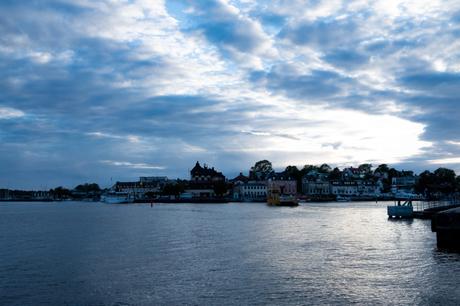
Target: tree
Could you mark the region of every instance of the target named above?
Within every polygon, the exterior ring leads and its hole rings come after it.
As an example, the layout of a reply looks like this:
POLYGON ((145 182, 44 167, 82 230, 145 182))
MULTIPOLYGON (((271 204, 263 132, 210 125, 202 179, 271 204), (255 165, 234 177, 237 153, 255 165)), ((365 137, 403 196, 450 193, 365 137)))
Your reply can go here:
POLYGON ((327 174, 331 172, 332 170, 332 168, 327 164, 323 164, 319 167, 318 171, 321 173, 327 174))
POLYGON ((168 183, 164 185, 161 192, 162 195, 173 195, 177 196, 181 194, 185 190, 185 186, 183 184, 179 183, 168 183))
POLYGON ((397 177, 401 177, 401 172, 399 171, 394 168, 390 168, 388 171, 388 175, 390 180, 390 182, 392 178, 397 177))
POLYGON ((383 164, 379 165, 375 170, 374 173, 387 174, 388 174, 389 170, 390 170, 387 164, 383 164))
POLYGON ((50 194, 52 194, 53 198, 56 199, 65 199, 70 197, 71 195, 71 191, 61 186, 58 187, 50 190, 50 194))
POLYGON ((75 187, 75 190, 79 192, 89 193, 92 192, 97 192, 101 191, 101 190, 98 184, 94 183, 90 183, 92 184, 84 183, 86 184, 82 184, 75 187))
POLYGON ((254 166, 252 168, 251 166, 250 177, 252 179, 259 180, 263 180, 267 179, 270 174, 274 172, 272 167, 272 163, 270 161, 266 160, 263 160, 256 162, 254 166))
POLYGON ((298 177, 300 173, 299 169, 295 166, 287 166, 284 172, 289 176, 293 178, 297 178, 298 177))
POLYGON ((337 167, 335 167, 329 174, 329 180, 340 180, 342 175, 342 174, 339 168, 337 167))
POLYGON ((454 171, 450 169, 444 168, 438 168, 438 169, 434 171, 435 180, 436 184, 436 191, 446 194, 447 194, 451 193, 455 191, 456 183, 456 175, 454 171))
POLYGON ((424 170, 419 176, 418 182, 417 182, 415 186, 415 190, 417 193, 424 194, 428 196, 430 195, 430 193, 433 189, 435 182, 434 174, 427 170, 424 170))
POLYGON ((228 187, 226 183, 222 181, 215 183, 213 189, 216 195, 218 196, 222 196, 227 193, 228 189, 228 187))
POLYGON ((309 173, 309 172, 314 171, 318 171, 318 167, 313 165, 304 165, 304 167, 300 170, 301 174, 302 177, 309 173))
POLYGON ((285 169, 285 174, 286 174, 293 179, 295 179, 297 184, 297 190, 301 190, 302 186, 302 179, 303 175, 301 171, 295 166, 287 166, 285 169))
POLYGON ((366 164, 362 164, 358 166, 358 170, 362 173, 367 174, 371 173, 372 169, 372 164, 364 163, 366 164))

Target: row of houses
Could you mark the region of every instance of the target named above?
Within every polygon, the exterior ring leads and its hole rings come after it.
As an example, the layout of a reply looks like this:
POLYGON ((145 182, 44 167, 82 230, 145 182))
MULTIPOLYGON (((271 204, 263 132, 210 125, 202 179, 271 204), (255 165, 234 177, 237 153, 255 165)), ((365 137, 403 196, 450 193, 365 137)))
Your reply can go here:
POLYGON ((266 199, 267 193, 267 189, 277 185, 279 190, 281 187, 285 194, 301 194, 314 199, 328 199, 340 197, 351 198, 372 198, 385 196, 396 197, 401 196, 413 195, 417 177, 412 176, 392 178, 391 193, 384 195, 384 186, 383 181, 384 177, 378 178, 367 179, 356 171, 346 169, 338 179, 328 179, 327 175, 323 173, 311 172, 303 177, 300 185, 301 189, 297 190, 297 181, 290 177, 284 173, 275 173, 269 176, 267 180, 263 181, 259 180, 250 180, 241 173, 233 181, 232 196, 234 200, 249 201, 257 201, 266 199))
MULTIPOLYGON (((180 192, 173 196, 185 199, 209 199, 224 197, 237 201, 267 201, 267 190, 278 190, 282 193, 289 195, 297 195, 301 194, 311 198, 360 197, 380 197, 384 191, 383 181, 386 177, 374 177, 370 179, 355 168, 344 169, 334 180, 327 173, 323 173, 313 170, 302 177, 301 183, 285 172, 272 172, 263 180, 241 174, 234 178, 229 180, 221 173, 212 167, 197 162, 190 172, 190 178, 180 192)), ((133 194, 135 198, 145 198, 149 195, 162 193, 166 185, 174 185, 178 181, 170 180, 166 177, 142 177, 136 182, 118 182, 110 189, 133 194)), ((400 193, 413 193, 413 189, 416 182, 416 176, 393 178, 391 191, 395 194, 400 193)))
POLYGON ((284 173, 274 173, 269 176, 267 180, 252 180, 240 173, 241 174, 232 180, 231 179, 232 186, 231 191, 232 199, 236 201, 250 201, 254 202, 265 201, 267 200, 267 190, 277 190, 281 193, 289 195, 297 195, 297 182, 286 174, 284 173))

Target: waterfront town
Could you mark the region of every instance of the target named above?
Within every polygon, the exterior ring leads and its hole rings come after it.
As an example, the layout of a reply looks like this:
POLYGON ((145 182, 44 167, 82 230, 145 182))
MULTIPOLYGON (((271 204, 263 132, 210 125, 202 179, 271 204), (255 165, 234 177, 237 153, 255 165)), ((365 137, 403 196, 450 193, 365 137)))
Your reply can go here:
POLYGON ((141 177, 135 181, 118 181, 108 188, 103 189, 97 184, 81 184, 72 189, 61 187, 48 190, 20 190, 0 189, 0 201, 60 201, 65 200, 98 201, 103 200, 110 194, 118 194, 128 198, 133 202, 195 203, 250 202, 266 202, 268 190, 281 190, 283 194, 295 196, 304 201, 358 201, 403 199, 424 200, 437 200, 456 196, 460 190, 460 178, 452 169, 440 168, 432 172, 428 170, 416 175, 413 171, 396 170, 383 163, 375 168, 370 164, 362 164, 356 167, 332 168, 326 163, 318 166, 307 165, 300 169, 295 166, 289 166, 278 172, 274 170, 270 161, 262 160, 255 163, 246 174, 242 173, 230 179, 213 167, 198 161, 191 170, 189 179, 172 179, 162 176, 141 177))

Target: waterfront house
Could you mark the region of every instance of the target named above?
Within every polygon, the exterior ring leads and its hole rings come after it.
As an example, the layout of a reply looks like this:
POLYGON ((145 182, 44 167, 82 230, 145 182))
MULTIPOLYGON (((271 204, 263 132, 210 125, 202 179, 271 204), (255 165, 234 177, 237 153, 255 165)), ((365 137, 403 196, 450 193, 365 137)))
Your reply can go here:
POLYGON ((347 197, 378 197, 381 193, 381 185, 372 181, 366 180, 355 180, 351 181, 332 181, 330 187, 331 185, 331 193, 336 196, 347 197))
POLYGON ((226 181, 225 177, 222 173, 215 170, 214 167, 210 168, 207 165, 201 166, 198 160, 190 172, 190 179, 189 186, 185 193, 191 194, 193 198, 203 199, 212 198, 218 196, 222 196, 226 191, 226 181))
POLYGON ((321 196, 330 194, 330 184, 327 179, 327 175, 319 172, 315 170, 312 170, 302 177, 302 193, 306 195, 313 196, 321 196))
POLYGON ((236 201, 259 202, 266 201, 267 197, 267 181, 248 181, 246 182, 238 181, 234 183, 233 190, 233 199, 236 201))
POLYGON ((292 178, 284 172, 280 172, 282 173, 274 173, 269 176, 267 183, 267 190, 275 190, 282 194, 289 195, 296 195, 297 193, 297 181, 293 178, 292 178))
POLYGON ((392 193, 396 194, 401 193, 406 193, 410 194, 414 192, 414 189, 417 182, 418 177, 413 175, 407 175, 409 176, 397 177, 393 177, 392 180, 392 184, 391 189, 392 193))
POLYGON ((332 181, 330 187, 331 185, 331 193, 336 196, 340 196, 347 197, 356 196, 359 194, 358 191, 358 186, 356 181, 332 181))
POLYGON ((143 199, 147 197, 147 193, 157 194, 161 192, 162 189, 169 181, 167 177, 140 177, 139 181, 131 182, 117 182, 111 187, 111 191, 129 193, 131 197, 135 199, 143 199))
POLYGON ((352 167, 347 168, 343 169, 342 174, 342 178, 344 181, 351 180, 361 179, 364 178, 365 174, 358 168, 352 167))

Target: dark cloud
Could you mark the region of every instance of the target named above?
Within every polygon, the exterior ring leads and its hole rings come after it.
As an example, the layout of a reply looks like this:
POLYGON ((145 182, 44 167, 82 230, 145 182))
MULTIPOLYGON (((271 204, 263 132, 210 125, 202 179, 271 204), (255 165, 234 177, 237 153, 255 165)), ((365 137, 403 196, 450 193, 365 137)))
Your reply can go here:
MULTIPOLYGON (((315 126, 329 123, 295 118, 276 118, 277 110, 307 103, 338 109, 347 108, 373 114, 391 114, 425 124, 424 139, 433 142, 436 146, 424 149, 421 155, 405 161, 409 165, 425 165, 427 160, 460 155, 458 146, 448 141, 459 141, 459 119, 460 75, 455 71, 460 57, 452 48, 447 55, 440 51, 451 48, 459 28, 445 23, 458 21, 458 11, 439 20, 434 17, 429 20, 396 18, 393 24, 376 27, 372 20, 377 13, 359 12, 306 19, 296 12, 278 11, 270 8, 270 0, 249 11, 235 8, 223 1, 192 1, 190 7, 178 1, 167 9, 175 10, 181 35, 187 38, 202 34, 208 44, 202 46, 194 40, 193 49, 185 55, 179 47, 162 54, 154 51, 163 47, 161 42, 177 39, 171 32, 160 32, 161 22, 147 25, 139 16, 139 25, 125 36, 110 27, 118 21, 109 19, 110 11, 122 2, 52 1, 6 1, 0 3, 0 108, 17 110, 16 116, 0 118, 0 167, 2 171, 0 186, 36 186, 37 179, 53 187, 58 184, 72 185, 91 179, 107 185, 111 176, 120 179, 131 179, 138 175, 164 174, 185 177, 192 160, 203 159, 225 171, 244 170, 253 164, 256 153, 244 152, 245 141, 274 136, 302 142, 301 136, 278 129, 280 123, 293 126, 315 126), (250 72, 238 66, 240 55, 260 56, 259 70, 250 72), (212 70, 209 53, 201 53, 200 49, 221 51, 224 71, 212 70), (263 90, 275 95, 286 95, 292 105, 276 105, 264 102, 263 90), (246 86, 240 75, 246 76, 255 92, 235 94, 239 86, 246 86), (432 62, 438 58, 444 60, 447 72, 435 71, 432 62), (369 77, 376 71, 386 80, 374 87, 369 77), (193 70, 195 55, 206 69, 204 73, 193 70), (161 169, 132 168, 128 165, 158 165, 161 169), (401 112, 388 110, 388 100, 402 108, 401 112), (207 77, 219 73, 218 83, 209 85, 207 77), (144 45, 142 37, 155 38, 144 45), (228 151, 224 147, 229 141, 233 145, 228 151), (188 82, 189 75, 197 78, 188 82), (109 34, 99 35, 104 29, 109 34)), ((275 2, 300 11, 305 10, 304 4, 289 2, 275 2)), ((337 150, 345 147, 340 140, 323 143, 337 150)), ((279 153, 274 149, 261 158, 275 158, 279 153)), ((321 1, 309 1, 308 8, 319 7, 321 1)), ((295 152, 292 156, 300 159, 303 153, 295 152)), ((119 25, 130 27, 121 20, 119 25)))
POLYGON ((302 45, 307 45, 324 48, 335 47, 338 45, 348 44, 358 40, 359 30, 357 24, 349 19, 340 20, 332 19, 319 19, 321 20, 299 22, 286 27, 280 32, 279 37, 289 40, 295 44, 302 45))
POLYGON ((260 52, 268 42, 268 37, 260 26, 253 20, 246 16, 241 15, 232 7, 219 0, 208 0, 204 1, 197 1, 192 4, 195 10, 194 15, 196 19, 195 30, 201 30, 209 41, 218 47, 226 55, 232 56, 232 52, 236 51, 251 54, 260 52))
POLYGON ((318 102, 317 99, 321 99, 321 103, 328 102, 323 99, 328 99, 342 94, 344 89, 354 82, 352 79, 342 76, 334 71, 318 70, 313 70, 307 73, 301 73, 295 66, 284 64, 271 67, 273 68, 267 73, 259 71, 255 71, 250 75, 250 79, 257 84, 263 84, 269 89, 275 92, 282 93, 288 96, 298 99, 308 101, 312 103, 318 102))
POLYGON ((364 65, 367 65, 369 61, 369 56, 356 51, 351 50, 347 49, 337 49, 327 53, 323 58, 327 62, 337 67, 348 69, 354 69, 364 65))

